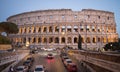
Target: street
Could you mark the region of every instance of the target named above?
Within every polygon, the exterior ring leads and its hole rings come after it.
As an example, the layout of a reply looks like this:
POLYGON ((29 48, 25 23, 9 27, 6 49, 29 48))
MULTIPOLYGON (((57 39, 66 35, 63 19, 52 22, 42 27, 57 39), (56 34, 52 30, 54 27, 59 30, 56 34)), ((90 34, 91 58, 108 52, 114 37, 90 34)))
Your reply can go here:
POLYGON ((40 52, 33 54, 31 54, 26 57, 19 63, 14 67, 16 68, 18 66, 23 65, 23 63, 27 58, 32 56, 33 58, 34 56, 34 61, 31 67, 30 68, 30 72, 33 72, 35 68, 36 65, 43 65, 45 68, 47 72, 67 72, 67 71, 64 65, 61 60, 60 56, 55 52, 50 52, 40 51, 40 52), (52 59, 47 59, 47 55, 48 53, 52 53, 54 56, 54 58, 52 59))

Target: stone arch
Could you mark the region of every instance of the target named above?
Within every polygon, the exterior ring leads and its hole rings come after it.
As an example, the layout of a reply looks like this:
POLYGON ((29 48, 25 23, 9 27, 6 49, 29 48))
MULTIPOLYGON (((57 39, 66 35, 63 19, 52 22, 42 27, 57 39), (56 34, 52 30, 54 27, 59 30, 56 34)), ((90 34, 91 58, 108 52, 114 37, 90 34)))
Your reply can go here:
POLYGON ((41 43, 41 37, 38 38, 38 43, 41 43))
POLYGON ((53 41, 53 37, 49 37, 49 43, 52 43, 53 41))
POLYGON ((49 32, 52 32, 53 30, 52 26, 49 26, 49 32))
POLYGON ((76 37, 74 37, 74 43, 77 43, 78 42, 78 38, 76 37))
POLYGON ((95 43, 96 43, 95 37, 93 37, 92 42, 95 43))
POLYGON ((34 36, 33 41, 34 44, 36 42, 36 38, 34 36))
POLYGON ((87 43, 90 43, 90 37, 87 37, 86 40, 87 43))
POLYGON ((43 43, 47 43, 47 38, 44 37, 43 39, 43 43))
POLYGON ((66 43, 72 43, 72 38, 70 37, 67 38, 68 42, 66 43))
POLYGON ((61 39, 61 43, 65 43, 65 37, 62 37, 61 39))
POLYGON ((57 36, 55 39, 55 43, 59 43, 59 38, 57 36))

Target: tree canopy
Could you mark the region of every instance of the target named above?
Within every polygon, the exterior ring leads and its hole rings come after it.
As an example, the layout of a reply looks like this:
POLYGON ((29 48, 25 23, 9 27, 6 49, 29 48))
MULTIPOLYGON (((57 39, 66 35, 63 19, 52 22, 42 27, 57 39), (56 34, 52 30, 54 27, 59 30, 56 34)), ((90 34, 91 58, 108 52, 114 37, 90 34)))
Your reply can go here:
POLYGON ((0 32, 5 32, 9 34, 12 33, 16 34, 17 32, 18 34, 18 28, 16 24, 9 22, 1 22, 0 25, 0 32))
POLYGON ((113 42, 106 44, 104 47, 104 48, 106 51, 109 50, 115 51, 116 50, 120 50, 120 43, 118 42, 113 42))

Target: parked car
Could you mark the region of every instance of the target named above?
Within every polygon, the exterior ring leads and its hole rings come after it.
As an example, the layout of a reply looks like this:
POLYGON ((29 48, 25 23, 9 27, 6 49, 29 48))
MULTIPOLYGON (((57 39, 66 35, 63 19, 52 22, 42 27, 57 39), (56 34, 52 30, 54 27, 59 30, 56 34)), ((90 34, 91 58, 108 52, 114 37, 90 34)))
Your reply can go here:
POLYGON ((28 67, 24 66, 19 66, 16 68, 16 72, 27 72, 28 71, 28 67))
POLYGON ((47 55, 48 60, 49 59, 53 59, 53 57, 54 59, 53 54, 51 54, 51 53, 47 55))
POLYGON ((65 59, 63 63, 64 63, 65 67, 66 66, 71 63, 72 63, 72 60, 70 59, 65 59))
POLYGON ((34 72, 45 72, 45 67, 42 65, 36 65, 35 68, 34 72))
POLYGON ((68 72, 77 72, 77 65, 74 63, 69 63, 67 66, 67 68, 68 72))

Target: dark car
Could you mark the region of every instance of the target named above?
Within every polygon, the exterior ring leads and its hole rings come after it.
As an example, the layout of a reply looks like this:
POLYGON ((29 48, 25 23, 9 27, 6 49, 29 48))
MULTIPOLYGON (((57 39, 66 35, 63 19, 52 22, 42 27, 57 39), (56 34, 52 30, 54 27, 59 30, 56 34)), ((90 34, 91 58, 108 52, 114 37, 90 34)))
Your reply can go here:
POLYGON ((48 60, 49 59, 53 59, 53 57, 54 59, 53 54, 51 54, 51 53, 47 55, 48 60))
POLYGON ((32 57, 28 57, 27 60, 31 60, 29 61, 34 62, 34 58, 32 57))
POLYGON ((30 60, 26 60, 23 64, 23 65, 28 67, 29 69, 31 67, 32 63, 30 60))
POLYGON ((77 65, 74 63, 69 63, 67 66, 67 68, 68 72, 77 72, 77 65))

